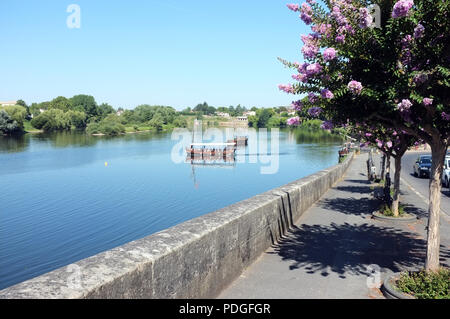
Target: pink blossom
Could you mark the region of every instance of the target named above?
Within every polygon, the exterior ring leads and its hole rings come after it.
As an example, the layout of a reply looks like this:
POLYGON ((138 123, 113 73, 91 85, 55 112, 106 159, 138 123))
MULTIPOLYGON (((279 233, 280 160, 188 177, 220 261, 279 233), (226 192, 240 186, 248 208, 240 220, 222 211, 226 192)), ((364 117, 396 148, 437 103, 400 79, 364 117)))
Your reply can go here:
POLYGON ((306 73, 308 76, 315 75, 321 72, 322 71, 322 67, 321 65, 317 63, 315 63, 308 65, 306 68, 306 73))
POLYGON ((292 75, 292 78, 300 82, 306 83, 308 79, 307 75, 302 73, 298 74, 296 74, 292 75))
POLYGON ((311 8, 307 3, 303 3, 301 7, 301 13, 300 18, 308 25, 312 23, 312 13, 313 13, 311 8))
POLYGON ((413 6, 414 5, 414 1, 412 0, 401 0, 396 3, 395 3, 392 14, 392 18, 397 18, 404 17, 408 15, 409 11, 413 6))
POLYGON ((427 98, 425 98, 423 99, 423 103, 425 106, 429 106, 433 104, 433 99, 427 98))
POLYGON ((326 99, 332 99, 334 98, 334 94, 329 90, 327 89, 323 89, 321 92, 321 96, 326 99))
POLYGON ((294 101, 293 100, 292 105, 294 109, 294 110, 299 111, 301 111, 303 107, 303 103, 299 100, 298 101, 294 101))
POLYGON ((359 27, 363 28, 363 29, 368 27, 372 24, 373 20, 373 18, 370 14, 368 9, 366 8, 360 8, 359 11, 360 15, 358 20, 359 26, 359 27))
POLYGON ((336 55, 337 51, 333 48, 328 48, 324 50, 323 57, 325 61, 330 61, 336 58, 336 55))
POLYGON ((303 54, 305 59, 311 59, 315 57, 318 53, 319 51, 319 47, 314 45, 306 45, 302 48, 302 52, 303 54))
POLYGON ((335 41, 339 43, 344 43, 345 41, 345 35, 338 35, 337 37, 336 35, 335 41))
POLYGON ((331 32, 332 25, 330 24, 321 24, 317 26, 315 25, 311 27, 312 31, 313 31, 321 35, 328 36, 326 37, 330 36, 331 32))
POLYGON ((318 99, 317 95, 312 92, 311 92, 307 94, 309 95, 308 96, 309 102, 313 104, 318 101, 318 99))
POLYGON ((393 144, 391 141, 388 141, 386 144, 386 145, 388 148, 392 148, 393 144))
POLYGON ((442 112, 442 114, 441 114, 443 119, 447 121, 450 121, 450 113, 442 112))
POLYGON ((278 86, 279 90, 283 91, 287 93, 294 93, 294 89, 292 85, 290 84, 284 85, 286 84, 281 84, 278 86))
POLYGON ((334 128, 332 127, 334 127, 332 122, 330 121, 324 121, 321 126, 321 128, 325 130, 330 130, 334 128))
POLYGON ((293 12, 299 11, 300 7, 298 4, 287 4, 287 6, 290 10, 295 11, 293 12))
POLYGON ((289 118, 287 121, 287 125, 292 126, 298 126, 300 123, 300 119, 297 115, 297 117, 289 118))
POLYGON ((424 35, 425 29, 423 25, 419 23, 414 30, 414 38, 418 39, 423 37, 424 35))
POLYGON ((398 108, 400 112, 402 112, 409 111, 412 105, 411 101, 408 99, 403 99, 402 102, 397 105, 398 108))
POLYGON ((363 88, 361 83, 353 80, 348 83, 348 89, 354 94, 360 95, 359 94, 361 93, 362 89, 363 88))
POLYGON ((308 110, 308 114, 312 117, 318 117, 322 111, 323 110, 319 107, 313 107, 309 109, 308 110))

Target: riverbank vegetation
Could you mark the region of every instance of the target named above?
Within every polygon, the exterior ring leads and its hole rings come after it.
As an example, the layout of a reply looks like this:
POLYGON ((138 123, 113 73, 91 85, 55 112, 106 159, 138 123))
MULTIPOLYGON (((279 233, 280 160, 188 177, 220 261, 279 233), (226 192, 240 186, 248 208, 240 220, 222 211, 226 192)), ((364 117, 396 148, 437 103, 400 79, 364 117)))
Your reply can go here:
POLYGON ((116 135, 128 132, 151 131, 162 131, 177 127, 188 127, 187 118, 170 106, 161 106, 139 105, 134 110, 120 108, 116 109, 107 103, 98 104, 93 96, 85 95, 77 95, 71 98, 58 97, 50 101, 39 103, 34 103, 29 106, 22 100, 18 101, 18 105, 2 107, 0 118, 0 132, 6 135, 15 135, 27 132, 48 132, 78 130, 89 134, 116 135))
MULTIPOLYGON (((183 128, 192 127, 194 120, 202 120, 204 125, 211 127, 218 126, 223 122, 233 121, 237 116, 247 116, 249 127, 256 128, 287 128, 287 121, 293 110, 288 107, 281 106, 272 108, 261 108, 253 107, 249 110, 246 106, 213 107, 206 102, 199 104, 193 108, 187 108, 182 111, 176 111, 173 107, 165 106, 140 105, 133 109, 116 108, 106 103, 98 104, 93 96, 85 95, 77 95, 71 98, 60 96, 50 101, 39 103, 32 103, 30 107, 23 100, 17 101, 18 105, 4 107, 0 122, 0 132, 6 135, 15 135, 27 132, 37 133, 42 132, 55 132, 75 130, 95 135, 116 135, 147 131, 166 131, 175 128, 183 128)), ((326 137, 336 142, 335 132, 324 131, 320 129, 323 120, 319 118, 309 118, 305 117, 296 133, 300 139, 315 140, 326 137)))

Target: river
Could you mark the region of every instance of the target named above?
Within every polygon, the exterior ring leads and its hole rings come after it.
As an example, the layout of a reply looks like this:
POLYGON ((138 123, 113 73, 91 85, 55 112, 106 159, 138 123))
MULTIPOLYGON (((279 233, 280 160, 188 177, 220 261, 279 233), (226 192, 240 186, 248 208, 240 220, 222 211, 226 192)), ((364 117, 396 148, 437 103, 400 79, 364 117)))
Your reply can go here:
POLYGON ((269 166, 260 155, 262 148, 255 148, 251 143, 260 143, 261 134, 257 135, 259 139, 249 141, 249 146, 238 151, 237 162, 220 165, 192 165, 186 162, 177 163, 173 160, 172 151, 180 140, 172 138, 172 133, 149 133, 129 134, 117 137, 96 137, 78 133, 30 134, 14 138, 0 136, 0 290, 7 287, 104 251, 151 234, 301 178, 336 164, 338 160, 339 139, 299 131, 281 130, 279 134, 279 150, 271 155, 276 155, 278 168, 270 174, 262 174, 262 168, 269 166))

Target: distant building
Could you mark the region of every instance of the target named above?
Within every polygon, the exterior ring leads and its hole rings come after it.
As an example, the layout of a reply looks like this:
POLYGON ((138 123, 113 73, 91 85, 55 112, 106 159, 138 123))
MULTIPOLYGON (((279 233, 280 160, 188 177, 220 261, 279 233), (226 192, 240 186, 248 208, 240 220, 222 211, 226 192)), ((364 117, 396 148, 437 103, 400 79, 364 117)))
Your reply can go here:
POLYGON ((116 112, 117 117, 118 116, 121 116, 124 112, 124 110, 120 110, 116 112))
POLYGON ((247 111, 249 112, 244 112, 243 115, 248 117, 251 116, 256 116, 256 112, 254 111, 247 111))
POLYGON ((235 119, 239 122, 248 122, 248 117, 246 116, 240 116, 235 119))
POLYGON ((17 101, 7 101, 3 102, 0 102, 0 106, 12 106, 17 104, 17 101))
POLYGON ((295 110, 291 110, 288 114, 289 116, 293 116, 296 115, 296 111, 295 110))
POLYGON ((216 115, 220 117, 229 118, 230 118, 230 114, 228 113, 220 112, 216 112, 216 115))

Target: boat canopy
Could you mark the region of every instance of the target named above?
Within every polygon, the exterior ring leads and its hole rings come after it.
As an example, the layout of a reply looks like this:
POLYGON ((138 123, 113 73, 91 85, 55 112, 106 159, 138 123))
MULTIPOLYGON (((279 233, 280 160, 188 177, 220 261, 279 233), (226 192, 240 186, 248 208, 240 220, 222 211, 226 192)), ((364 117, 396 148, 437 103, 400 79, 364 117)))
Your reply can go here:
POLYGON ((191 144, 189 145, 191 146, 235 146, 235 143, 193 143, 191 144))

